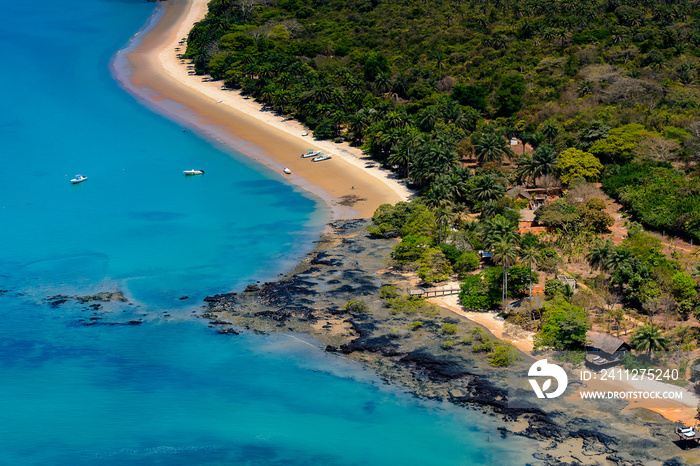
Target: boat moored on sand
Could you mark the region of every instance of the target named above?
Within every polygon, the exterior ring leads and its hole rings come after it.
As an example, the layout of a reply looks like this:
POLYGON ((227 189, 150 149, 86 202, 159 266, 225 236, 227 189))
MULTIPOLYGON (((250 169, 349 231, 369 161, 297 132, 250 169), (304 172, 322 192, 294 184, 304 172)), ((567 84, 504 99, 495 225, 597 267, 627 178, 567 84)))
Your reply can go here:
POLYGON ((301 155, 302 159, 303 158, 315 157, 323 154, 322 153, 320 150, 314 150, 310 149, 301 155))
POLYGON ((283 170, 284 173, 287 174, 292 174, 291 169, 290 169, 286 167, 283 170))
POLYGON ((315 162, 319 162, 331 159, 331 155, 327 154, 323 154, 313 158, 312 161, 315 162))

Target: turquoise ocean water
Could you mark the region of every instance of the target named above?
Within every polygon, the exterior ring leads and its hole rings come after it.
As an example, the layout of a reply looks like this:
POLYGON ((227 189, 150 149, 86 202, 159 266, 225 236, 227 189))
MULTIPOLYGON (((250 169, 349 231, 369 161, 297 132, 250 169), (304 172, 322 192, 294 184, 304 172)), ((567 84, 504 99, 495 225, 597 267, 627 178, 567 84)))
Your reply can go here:
POLYGON ((118 86, 110 74, 109 61, 147 21, 156 6, 137 0, 39 0, 32 2, 4 2, 0 23, 5 69, 0 75, 0 152, 4 167, 0 189, 0 290, 0 334, 0 465, 35 464, 441 464, 518 464, 528 459, 528 444, 518 439, 500 440, 493 424, 479 415, 442 404, 421 402, 381 384, 356 365, 325 354, 293 336, 221 336, 191 315, 207 294, 239 289, 249 281, 275 278, 310 248, 328 214, 317 201, 281 181, 278 175, 257 167, 148 110, 118 86), (131 301, 127 304, 111 303, 96 311, 71 300, 52 308, 45 298, 58 294, 75 295, 122 289, 131 301), (206 169, 203 177, 184 178, 181 171, 192 168, 206 169), (88 175, 88 182, 74 186, 68 181, 77 173, 88 175), (104 325, 142 318, 142 326, 104 325))

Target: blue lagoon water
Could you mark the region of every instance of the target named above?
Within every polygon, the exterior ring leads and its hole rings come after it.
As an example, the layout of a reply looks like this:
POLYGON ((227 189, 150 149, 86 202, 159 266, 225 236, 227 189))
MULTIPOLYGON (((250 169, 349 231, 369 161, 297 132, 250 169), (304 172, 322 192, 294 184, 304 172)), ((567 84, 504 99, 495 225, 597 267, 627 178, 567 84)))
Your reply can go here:
POLYGON ((471 413, 441 404, 420 402, 383 385, 356 365, 325 354, 294 336, 220 336, 192 314, 207 294, 240 289, 247 282, 274 278, 308 250, 328 215, 318 202, 264 168, 253 167, 234 152, 215 145, 148 110, 118 86, 110 74, 109 61, 148 20, 156 6, 137 0, 39 0, 32 2, 5 2, 0 20, 5 70, 0 75, 0 135, 3 166, 0 187, 0 290, 0 341, 0 465, 33 464, 421 464, 502 464, 527 458, 522 440, 500 441, 492 424, 471 413), (71 300, 52 308, 46 298, 60 294, 73 296, 122 289, 129 303, 109 303, 97 312, 71 300), (185 178, 182 169, 205 168, 205 176, 185 178), (68 181, 77 173, 88 175, 88 182, 73 186, 68 181), (99 325, 141 319, 142 325, 99 325), (85 326, 94 317, 98 325, 85 326))

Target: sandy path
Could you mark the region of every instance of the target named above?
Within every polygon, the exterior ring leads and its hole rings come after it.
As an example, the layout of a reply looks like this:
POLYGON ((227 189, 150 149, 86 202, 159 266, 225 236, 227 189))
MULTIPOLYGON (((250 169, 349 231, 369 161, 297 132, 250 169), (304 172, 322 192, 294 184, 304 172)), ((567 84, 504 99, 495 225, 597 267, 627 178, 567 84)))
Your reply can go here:
MULTIPOLYGON (((579 393, 583 391, 637 391, 682 392, 682 399, 649 399, 629 400, 628 405, 624 408, 623 412, 632 410, 636 408, 644 408, 657 413, 671 421, 677 421, 689 426, 698 422, 694 418, 697 413, 696 409, 700 402, 700 398, 686 389, 670 384, 652 380, 636 381, 606 380, 590 380, 585 382, 586 386, 567 396, 568 400, 584 403, 579 393)), ((496 338, 510 343, 528 355, 538 358, 532 355, 533 345, 533 333, 521 329, 514 331, 501 319, 497 317, 498 312, 468 312, 460 305, 457 294, 435 298, 429 298, 428 300, 455 313, 487 328, 496 338)), ((452 288, 459 285, 455 282, 445 288, 452 288)), ((581 373, 577 370, 576 377, 581 381, 581 373)))
POLYGON ((314 193, 330 206, 335 218, 370 217, 379 204, 397 202, 408 198, 411 192, 388 171, 364 166, 371 161, 349 145, 311 139, 302 135, 305 131, 298 122, 284 120, 271 112, 263 111, 260 105, 244 98, 236 91, 222 89, 221 83, 191 74, 188 64, 176 57, 186 49, 180 42, 186 37, 193 24, 205 16, 207 9, 207 0, 171 0, 158 6, 155 26, 138 36, 138 41, 117 55, 114 62, 115 75, 124 87, 157 111, 226 145, 269 167, 282 179, 286 179, 314 193), (300 154, 310 148, 317 149, 333 155, 333 159, 315 164, 309 159, 301 159, 300 154), (292 175, 284 175, 281 170, 286 167, 292 170, 292 175))
MULTIPOLYGON (((433 298, 428 298, 428 300, 457 314, 488 329, 496 338, 510 343, 528 355, 533 349, 533 333, 520 328, 506 324, 504 320, 498 317, 498 312, 491 311, 483 312, 474 312, 466 311, 459 301, 458 295, 451 295, 433 298)), ((444 288, 459 288, 459 282, 451 282, 444 288)))

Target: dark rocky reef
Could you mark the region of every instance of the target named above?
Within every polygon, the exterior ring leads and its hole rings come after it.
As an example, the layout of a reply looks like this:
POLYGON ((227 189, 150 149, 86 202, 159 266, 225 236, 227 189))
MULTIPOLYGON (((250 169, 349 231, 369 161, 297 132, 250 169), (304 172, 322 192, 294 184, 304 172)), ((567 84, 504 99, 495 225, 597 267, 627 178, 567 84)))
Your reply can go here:
MULTIPOLYGON (((206 308, 202 317, 259 333, 275 331, 309 333, 318 338, 326 352, 341 354, 361 362, 371 368, 388 383, 396 383, 421 398, 450 401, 455 404, 500 416, 505 424, 499 431, 500 435, 520 435, 535 439, 549 446, 537 456, 544 464, 561 464, 595 462, 588 458, 620 464, 635 464, 630 452, 647 462, 676 455, 669 438, 654 440, 646 439, 645 450, 634 447, 639 440, 636 436, 611 427, 611 419, 624 423, 625 419, 604 410, 570 415, 578 409, 566 400, 549 401, 544 405, 511 403, 508 379, 526 380, 528 367, 535 361, 524 354, 513 367, 496 369, 489 365, 487 354, 472 351, 471 343, 458 340, 453 349, 445 349, 443 342, 451 337, 440 332, 444 323, 457 324, 462 336, 468 336, 477 325, 446 310, 441 309, 429 315, 392 313, 378 297, 380 286, 394 283, 400 290, 408 288, 402 275, 387 268, 389 254, 397 240, 389 238, 370 238, 366 231, 367 221, 335 221, 318 242, 317 249, 306 257, 291 273, 277 281, 251 285, 242 293, 218 294, 205 299, 206 308), (578 456, 564 457, 555 452, 556 445, 582 438, 583 447, 578 456), (364 299, 369 312, 351 313, 344 308, 348 300, 364 299), (409 330, 411 322, 419 320, 424 323, 419 329, 409 330), (517 421, 518 429, 508 428, 517 421)), ((238 333, 227 329, 218 333, 238 333)))

